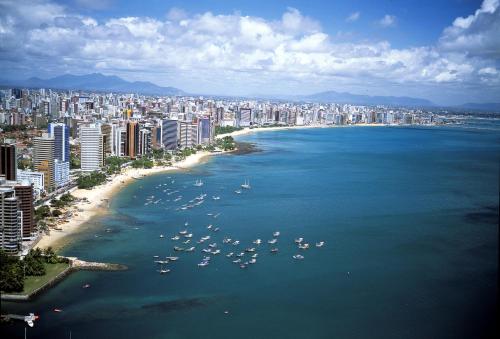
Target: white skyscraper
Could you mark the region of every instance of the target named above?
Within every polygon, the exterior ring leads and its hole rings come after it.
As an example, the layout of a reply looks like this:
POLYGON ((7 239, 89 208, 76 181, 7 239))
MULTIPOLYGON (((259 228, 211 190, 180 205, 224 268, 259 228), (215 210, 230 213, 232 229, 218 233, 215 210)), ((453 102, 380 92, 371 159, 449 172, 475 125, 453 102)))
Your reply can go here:
POLYGON ((89 126, 81 126, 80 129, 81 155, 81 170, 89 172, 93 171, 98 170, 103 166, 103 140, 101 130, 99 126, 93 124, 89 126))

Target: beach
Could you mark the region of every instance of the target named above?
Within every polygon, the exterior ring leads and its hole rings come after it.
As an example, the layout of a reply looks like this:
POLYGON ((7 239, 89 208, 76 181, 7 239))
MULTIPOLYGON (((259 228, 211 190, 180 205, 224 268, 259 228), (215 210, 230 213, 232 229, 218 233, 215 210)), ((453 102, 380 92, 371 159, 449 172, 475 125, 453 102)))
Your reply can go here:
POLYGON ((70 240, 70 236, 79 230, 84 223, 88 222, 92 217, 108 212, 108 203, 111 198, 124 187, 131 182, 139 179, 144 176, 171 171, 187 169, 192 167, 202 162, 209 156, 222 153, 198 152, 181 161, 175 163, 170 166, 161 166, 148 169, 141 168, 137 169, 133 168, 127 168, 123 170, 121 174, 115 175, 104 184, 97 186, 92 189, 75 189, 70 193, 79 200, 74 206, 78 209, 71 219, 66 223, 60 225, 61 230, 51 230, 49 235, 44 234, 35 247, 44 248, 51 246, 56 249, 61 247, 70 240), (86 198, 85 201, 80 199, 86 198))

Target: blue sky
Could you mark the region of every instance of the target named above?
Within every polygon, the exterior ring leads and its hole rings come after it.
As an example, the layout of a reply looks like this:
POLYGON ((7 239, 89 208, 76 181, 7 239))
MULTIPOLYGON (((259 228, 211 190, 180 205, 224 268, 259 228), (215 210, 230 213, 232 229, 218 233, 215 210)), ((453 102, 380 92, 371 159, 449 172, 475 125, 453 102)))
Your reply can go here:
POLYGON ((269 94, 306 94, 328 90, 347 91, 360 94, 413 96, 429 99, 439 104, 455 104, 465 102, 500 102, 500 12, 498 0, 472 1, 465 0, 405 1, 280 1, 276 0, 258 1, 199 1, 39 0, 0 0, 0 65, 4 78, 50 77, 66 73, 83 74, 94 72, 117 75, 129 80, 147 80, 162 85, 174 86, 193 93, 240 95, 269 94))

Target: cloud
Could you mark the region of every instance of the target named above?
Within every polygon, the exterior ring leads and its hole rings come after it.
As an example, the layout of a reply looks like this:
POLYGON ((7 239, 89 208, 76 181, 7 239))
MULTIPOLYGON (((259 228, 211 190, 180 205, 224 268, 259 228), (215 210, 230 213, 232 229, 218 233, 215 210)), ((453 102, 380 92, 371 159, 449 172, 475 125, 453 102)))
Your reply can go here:
POLYGON ((272 20, 236 13, 225 15, 210 12, 190 14, 178 9, 171 9, 163 19, 130 16, 99 19, 73 12, 69 9, 49 1, 27 0, 17 3, 0 1, 0 67, 14 76, 47 74, 54 75, 67 72, 81 74, 99 71, 109 74, 121 75, 133 80, 147 80, 166 85, 174 85, 190 91, 225 94, 248 94, 256 91, 307 92, 303 89, 370 89, 378 91, 394 89, 393 94, 413 88, 417 96, 423 90, 440 86, 441 91, 427 91, 433 93, 442 93, 447 89, 463 96, 464 88, 477 88, 478 95, 494 95, 500 91, 499 59, 489 51, 498 49, 499 43, 490 36, 499 23, 490 16, 498 15, 494 0, 484 4, 470 19, 456 20, 446 29, 436 45, 405 48, 395 48, 387 41, 344 42, 336 36, 327 34, 318 22, 293 8, 288 8, 278 20, 272 20), (473 51, 478 45, 460 48, 455 44, 458 38, 472 34, 491 37, 483 41, 480 51, 473 51), (26 16, 26 10, 36 8, 32 15, 26 16))
POLYGON ((475 11, 475 13, 466 17, 459 17, 454 20, 453 24, 445 29, 439 41, 441 49, 448 51, 455 51, 466 52, 470 55, 489 57, 493 58, 500 59, 500 17, 499 0, 484 0, 480 8, 475 11))
POLYGON ((345 20, 345 21, 349 22, 353 22, 357 21, 360 17, 360 12, 358 11, 356 12, 354 12, 349 15, 345 20))
POLYGON ((385 16, 378 21, 378 24, 383 27, 391 27, 396 25, 396 17, 392 15, 386 14, 385 16))

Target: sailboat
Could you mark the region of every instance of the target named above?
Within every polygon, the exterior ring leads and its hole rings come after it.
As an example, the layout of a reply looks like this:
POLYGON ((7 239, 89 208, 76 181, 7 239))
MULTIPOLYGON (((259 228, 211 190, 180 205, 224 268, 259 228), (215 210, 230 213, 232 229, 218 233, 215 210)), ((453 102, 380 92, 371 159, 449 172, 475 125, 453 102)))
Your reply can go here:
POLYGON ((199 187, 203 186, 203 184, 204 184, 202 180, 196 180, 195 184, 194 185, 194 186, 199 187))
POLYGON ((244 184, 243 184, 240 186, 244 189, 249 189, 251 188, 249 180, 245 180, 244 184))

